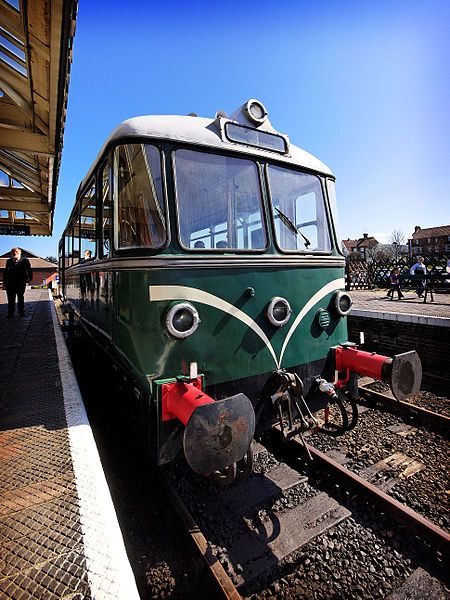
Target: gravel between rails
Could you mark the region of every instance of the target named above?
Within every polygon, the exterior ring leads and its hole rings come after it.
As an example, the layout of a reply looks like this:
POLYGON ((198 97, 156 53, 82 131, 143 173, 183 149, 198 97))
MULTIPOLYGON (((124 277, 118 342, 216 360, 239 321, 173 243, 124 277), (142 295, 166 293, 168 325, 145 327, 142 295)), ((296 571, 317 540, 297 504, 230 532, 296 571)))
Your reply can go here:
MULTIPOLYGON (((430 390, 421 390, 418 394, 407 399, 405 401, 420 407, 446 416, 450 416, 450 400, 442 390, 437 390, 437 393, 430 390)), ((383 382, 375 381, 366 386, 367 388, 380 393, 390 393, 389 385, 383 382)))
POLYGON ((393 532, 375 531, 376 522, 367 522, 367 526, 350 518, 305 546, 280 564, 277 569, 266 574, 259 583, 260 589, 249 590, 249 599, 254 600, 261 598, 288 598, 325 599, 339 598, 360 600, 364 599, 383 598, 394 589, 400 586, 406 577, 411 574, 414 568, 414 563, 395 549, 395 539, 386 544, 384 534, 393 532))
MULTIPOLYGON (((308 436, 308 443, 325 453, 331 450, 339 450, 350 460, 344 466, 364 477, 362 470, 398 452, 424 464, 426 468, 408 478, 400 477, 400 480, 388 493, 440 527, 448 531, 450 529, 449 516, 448 475, 444 458, 448 452, 448 440, 445 434, 431 430, 417 418, 392 414, 383 405, 374 409, 370 408, 360 416, 357 426, 353 430, 335 438, 319 432, 308 436), (389 431, 388 427, 396 425, 408 425, 412 427, 410 433, 404 436, 389 431)), ((397 473, 391 471, 388 475, 401 475, 400 469, 397 473)))
MULTIPOLYGON (((405 538, 392 521, 368 505, 356 495, 350 496, 328 477, 305 481, 285 492, 281 492, 269 502, 256 505, 253 510, 232 520, 225 518, 226 507, 221 504, 222 492, 211 485, 208 481, 191 474, 182 463, 168 467, 167 473, 200 527, 212 544, 213 552, 218 558, 225 570, 235 582, 242 571, 242 566, 235 563, 226 550, 243 529, 250 524, 256 529, 266 518, 287 511, 323 490, 339 498, 351 511, 351 516, 303 546, 255 579, 246 583, 239 588, 239 592, 249 600, 282 598, 293 599, 299 598, 320 600, 343 599, 367 600, 377 598, 383 598, 402 585, 409 575, 421 564, 426 562, 427 550, 418 544, 411 548, 409 535, 405 538)), ((261 453, 255 457, 254 477, 261 477, 277 467, 279 462, 273 454, 261 453)), ((302 474, 308 473, 308 466, 301 458, 296 465, 302 474)))

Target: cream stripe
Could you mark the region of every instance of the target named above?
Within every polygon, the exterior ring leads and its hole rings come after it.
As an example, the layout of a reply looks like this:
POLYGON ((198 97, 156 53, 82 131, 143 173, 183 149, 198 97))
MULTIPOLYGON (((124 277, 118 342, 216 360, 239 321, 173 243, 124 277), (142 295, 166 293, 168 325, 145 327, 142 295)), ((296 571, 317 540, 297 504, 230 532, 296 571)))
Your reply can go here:
POLYGON ((277 368, 280 368, 285 350, 291 338, 301 321, 313 306, 329 293, 345 287, 345 282, 344 278, 339 278, 328 283, 315 293, 303 307, 288 331, 281 350, 280 360, 278 361, 274 350, 269 340, 263 330, 245 313, 233 305, 222 299, 214 295, 199 289, 186 286, 149 286, 150 301, 167 300, 189 300, 194 302, 198 302, 212 306, 238 319, 251 328, 260 338, 266 345, 273 357, 277 368))
POLYGON ((251 317, 230 303, 214 295, 199 289, 186 286, 149 286, 150 301, 171 300, 188 300, 194 302, 199 302, 216 308, 240 320, 254 331, 266 345, 274 359, 277 368, 279 368, 279 364, 273 348, 269 340, 264 332, 251 317))
POLYGON ((331 292, 345 287, 345 281, 343 277, 330 282, 324 286, 313 295, 301 310, 292 324, 287 334, 282 347, 279 364, 281 364, 284 353, 290 339, 300 323, 305 316, 314 305, 326 295, 331 292))

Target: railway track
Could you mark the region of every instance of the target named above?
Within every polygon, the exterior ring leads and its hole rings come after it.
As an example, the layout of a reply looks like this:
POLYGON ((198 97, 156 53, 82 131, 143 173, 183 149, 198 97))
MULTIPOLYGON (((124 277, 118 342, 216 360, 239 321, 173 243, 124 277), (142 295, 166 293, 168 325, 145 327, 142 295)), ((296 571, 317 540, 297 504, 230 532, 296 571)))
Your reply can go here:
MULTIPOLYGON (((216 490, 204 478, 171 469, 167 471, 168 484, 156 486, 158 494, 170 497, 182 521, 161 517, 161 500, 152 510, 149 495, 157 479, 145 483, 142 477, 144 462, 133 467, 131 485, 126 480, 136 456, 129 452, 123 457, 123 450, 132 444, 132 438, 118 450, 117 438, 124 439, 123 420, 118 418, 104 455, 112 455, 124 465, 110 464, 111 479, 118 484, 113 486, 126 542, 143 597, 162 597, 166 594, 200 593, 199 583, 204 582, 203 596, 195 597, 227 598, 279 596, 284 592, 308 598, 332 598, 383 597, 418 574, 412 566, 423 564, 429 570, 443 571, 443 556, 448 555, 448 538, 427 533, 426 518, 414 527, 412 518, 402 522, 400 533, 398 517, 388 519, 389 509, 373 500, 361 500, 369 493, 361 489, 357 479, 347 483, 328 466, 321 465, 313 448, 314 466, 305 469, 303 448, 294 444, 278 446, 278 458, 269 450, 259 446, 256 473, 248 479, 237 481, 229 490, 216 490), (423 539, 424 552, 421 556, 411 555, 404 539, 423 539), (174 557, 169 545, 176 546, 182 557, 174 557), (182 548, 186 531, 191 541, 187 548, 182 548), (352 596, 345 591, 352 586, 352 596)), ((96 420, 102 423, 107 413, 102 412, 96 420)), ((427 587, 440 584, 427 578, 427 587)), ((429 576, 420 573, 421 580, 429 576)))
MULTIPOLYGON (((378 506, 407 527, 427 543, 435 550, 437 561, 448 561, 450 554, 450 535, 410 508, 399 502, 371 483, 346 468, 335 460, 311 446, 307 447, 315 463, 315 468, 327 470, 335 478, 343 481, 345 485, 364 495, 367 499, 378 506)), ((298 441, 292 440, 300 452, 303 447, 298 441)))
POLYGON ((336 459, 339 463, 411 508, 441 528, 448 531, 450 527, 448 505, 448 481, 442 458, 448 454, 448 429, 445 419, 441 420, 439 414, 432 422, 427 418, 428 410, 425 415, 417 413, 415 405, 409 411, 409 405, 399 407, 398 402, 383 394, 377 394, 367 399, 363 389, 362 400, 358 405, 359 419, 357 427, 341 436, 333 438, 318 432, 308 432, 307 442, 318 450, 336 459))
POLYGON ((433 411, 427 409, 408 402, 397 400, 390 395, 373 390, 363 385, 359 385, 359 393, 364 399, 381 403, 401 414, 421 417, 426 421, 448 432, 450 424, 450 417, 440 413, 433 411))
POLYGON ((221 598, 233 600, 239 600, 241 597, 230 578, 226 573, 217 557, 212 552, 209 543, 185 505, 182 499, 178 494, 167 476, 161 470, 161 480, 173 506, 177 512, 189 535, 200 557, 208 571, 215 590, 214 597, 218 599, 221 598))
MULTIPOLYGON (((259 445, 255 450, 258 472, 246 480, 238 481, 228 490, 216 490, 199 480, 192 487, 181 471, 175 472, 169 469, 166 479, 170 495, 190 532, 217 585, 217 597, 238 598, 242 596, 263 597, 266 589, 276 593, 285 586, 293 592, 291 581, 298 581, 294 585, 295 593, 305 593, 309 585, 317 588, 316 573, 311 573, 312 581, 301 581, 305 566, 312 562, 309 556, 317 556, 319 547, 323 552, 324 563, 330 558, 328 548, 334 546, 333 537, 346 529, 355 532, 354 544, 364 547, 371 534, 358 523, 360 509, 373 512, 378 520, 385 522, 390 537, 377 536, 378 543, 369 544, 367 555, 371 548, 395 568, 386 567, 388 575, 402 564, 403 554, 394 550, 395 545, 408 555, 406 540, 414 538, 418 545, 423 545, 428 566, 442 574, 448 565, 450 538, 447 533, 324 454, 310 446, 314 467, 307 470, 313 478, 308 478, 304 471, 292 467, 305 453, 304 446, 295 440, 283 445, 275 438, 271 443, 278 457, 259 445), (325 488, 317 486, 317 473, 327 474, 329 480, 325 488), (287 461, 279 460, 279 452, 287 461), (329 491, 334 489, 338 494, 329 491)), ((348 560, 342 572, 331 574, 330 598, 341 578, 351 580, 358 572, 360 564, 348 560)), ((379 597, 375 572, 369 585, 369 592, 379 597)), ((400 586, 402 581, 385 582, 385 592, 400 586)), ((420 563, 420 558, 416 557, 407 560, 420 563)))

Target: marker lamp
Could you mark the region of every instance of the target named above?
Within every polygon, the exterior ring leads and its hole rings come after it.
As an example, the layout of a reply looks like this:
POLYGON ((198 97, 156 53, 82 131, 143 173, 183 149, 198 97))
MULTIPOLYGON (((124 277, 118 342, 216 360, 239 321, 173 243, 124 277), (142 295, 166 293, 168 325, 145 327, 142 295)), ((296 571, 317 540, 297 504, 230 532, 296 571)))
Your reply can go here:
POLYGON ((178 303, 171 306, 166 313, 165 318, 165 326, 170 335, 179 339, 185 339, 194 333, 198 327, 200 320, 198 312, 190 303, 178 303))
POLYGON ((337 312, 340 316, 346 316, 349 312, 353 303, 353 302, 349 294, 345 292, 340 291, 336 293, 334 299, 334 305, 337 312))
POLYGON ((270 323, 278 327, 282 326, 289 321, 292 311, 289 303, 286 299, 279 297, 273 297, 268 306, 266 311, 266 315, 270 323))

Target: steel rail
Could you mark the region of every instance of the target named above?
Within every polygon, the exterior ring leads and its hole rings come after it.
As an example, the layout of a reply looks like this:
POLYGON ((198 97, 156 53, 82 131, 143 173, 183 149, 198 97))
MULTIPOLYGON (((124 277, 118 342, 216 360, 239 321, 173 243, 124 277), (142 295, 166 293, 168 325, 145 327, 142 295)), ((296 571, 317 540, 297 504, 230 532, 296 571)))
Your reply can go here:
POLYGON ((441 414, 407 402, 397 400, 382 393, 371 390, 363 386, 359 386, 359 391, 362 395, 374 400, 382 402, 387 405, 398 410, 404 414, 410 414, 419 415, 431 422, 444 428, 450 426, 450 417, 441 414))
POLYGON ((242 600, 241 596, 220 563, 216 556, 213 555, 211 546, 208 542, 180 497, 165 474, 160 471, 160 476, 171 501, 187 529, 190 536, 197 548, 211 575, 213 581, 216 585, 218 594, 213 596, 216 598, 223 598, 229 600, 242 600))
MULTIPOLYGON (((423 539, 429 542, 434 548, 442 553, 442 557, 444 561, 448 561, 450 556, 450 535, 427 519, 379 489, 359 476, 310 445, 305 445, 313 458, 313 464, 325 469, 335 475, 337 474, 345 480, 345 482, 359 489, 368 496, 376 500, 376 502, 382 505, 383 509, 396 519, 402 522, 412 529, 423 539)), ((289 442, 295 445, 295 449, 301 449, 304 454, 305 450, 303 444, 295 439, 289 442)))

